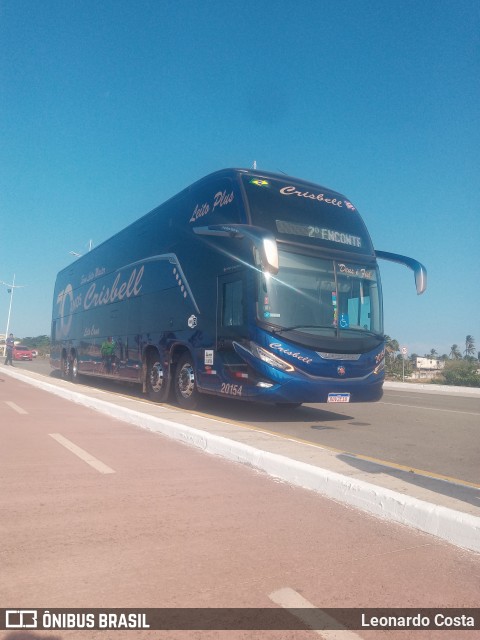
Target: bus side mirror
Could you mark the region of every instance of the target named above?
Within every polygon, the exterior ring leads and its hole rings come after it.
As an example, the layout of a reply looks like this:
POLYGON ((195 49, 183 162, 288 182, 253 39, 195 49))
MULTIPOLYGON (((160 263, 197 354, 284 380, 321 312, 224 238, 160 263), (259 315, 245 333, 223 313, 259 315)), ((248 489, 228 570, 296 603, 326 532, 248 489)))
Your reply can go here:
POLYGON ((236 224, 227 224, 223 225, 211 225, 204 227, 193 227, 194 233, 201 235, 230 237, 241 239, 246 238, 250 240, 254 246, 259 257, 261 266, 267 271, 273 275, 277 274, 279 269, 278 250, 275 236, 270 232, 262 228, 250 225, 236 224))
POLYGON ((423 294, 427 287, 427 271, 423 264, 414 259, 398 254, 381 251, 375 251, 376 257, 385 260, 402 264, 413 270, 414 274, 417 293, 418 295, 423 294))

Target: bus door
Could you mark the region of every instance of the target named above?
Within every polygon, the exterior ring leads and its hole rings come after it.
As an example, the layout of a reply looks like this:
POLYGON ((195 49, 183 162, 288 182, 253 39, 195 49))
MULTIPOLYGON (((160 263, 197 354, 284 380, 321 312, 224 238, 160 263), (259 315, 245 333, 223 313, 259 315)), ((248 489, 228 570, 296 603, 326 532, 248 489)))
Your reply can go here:
POLYGON ((217 277, 217 316, 216 339, 216 349, 227 373, 234 377, 241 377, 241 373, 246 372, 246 364, 233 350, 233 341, 241 341, 248 337, 247 314, 247 283, 246 274, 244 270, 217 277))

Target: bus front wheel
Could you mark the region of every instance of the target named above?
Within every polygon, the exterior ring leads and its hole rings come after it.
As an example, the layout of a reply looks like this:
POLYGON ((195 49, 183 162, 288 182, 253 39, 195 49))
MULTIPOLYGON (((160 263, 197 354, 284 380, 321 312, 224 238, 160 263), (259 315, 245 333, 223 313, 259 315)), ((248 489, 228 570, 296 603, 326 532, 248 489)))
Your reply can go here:
POLYGON ((186 352, 179 360, 175 370, 174 387, 175 396, 178 404, 181 408, 189 409, 193 409, 198 405, 199 399, 199 393, 197 389, 195 377, 195 372, 191 355, 186 352))

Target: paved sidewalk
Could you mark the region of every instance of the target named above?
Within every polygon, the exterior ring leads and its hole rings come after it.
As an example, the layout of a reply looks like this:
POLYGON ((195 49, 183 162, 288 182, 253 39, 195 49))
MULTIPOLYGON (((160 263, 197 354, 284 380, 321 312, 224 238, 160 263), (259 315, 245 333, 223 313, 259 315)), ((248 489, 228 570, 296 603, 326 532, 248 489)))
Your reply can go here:
POLYGON ((201 449, 209 453, 251 466, 292 484, 313 490, 331 498, 387 520, 407 525, 440 538, 460 547, 480 552, 480 489, 472 484, 457 484, 364 460, 351 455, 326 449, 310 443, 284 437, 266 431, 208 417, 198 413, 188 413, 167 405, 160 405, 92 388, 78 387, 71 383, 27 371, 3 368, 3 373, 30 383, 37 387, 134 425, 163 434, 201 449))

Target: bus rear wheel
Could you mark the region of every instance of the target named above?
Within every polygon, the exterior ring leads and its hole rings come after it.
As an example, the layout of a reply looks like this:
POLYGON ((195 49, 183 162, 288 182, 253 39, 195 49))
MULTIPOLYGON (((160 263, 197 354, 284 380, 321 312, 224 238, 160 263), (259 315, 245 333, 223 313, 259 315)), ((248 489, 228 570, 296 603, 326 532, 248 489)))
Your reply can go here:
POLYGON ((63 353, 61 359, 61 376, 63 380, 70 380, 71 378, 71 365, 69 357, 66 353, 63 353))
POLYGON ((164 368, 157 353, 154 355, 149 357, 147 367, 147 381, 148 395, 153 401, 161 403, 167 401, 168 393, 168 382, 166 378, 164 368))
POLYGON ((176 399, 179 406, 186 409, 193 409, 198 405, 199 399, 199 393, 196 384, 194 367, 191 355, 186 352, 179 360, 175 369, 174 384, 174 390, 176 399))
POLYGON ((78 358, 76 353, 75 353, 71 355, 70 366, 70 377, 72 382, 77 383, 78 381, 78 358))

